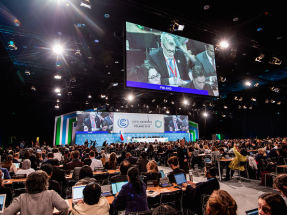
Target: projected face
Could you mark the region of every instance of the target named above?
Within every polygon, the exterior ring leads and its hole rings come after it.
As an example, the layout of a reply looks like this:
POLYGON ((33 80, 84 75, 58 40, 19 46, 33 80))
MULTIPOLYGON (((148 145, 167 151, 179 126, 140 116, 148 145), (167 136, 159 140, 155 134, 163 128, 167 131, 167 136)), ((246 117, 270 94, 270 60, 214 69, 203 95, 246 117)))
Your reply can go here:
POLYGON ((149 71, 148 78, 148 82, 152 84, 161 84, 161 82, 160 77, 161 77, 159 73, 154 69, 150 69, 149 71))
POLYGON ((207 50, 207 54, 212 58, 214 59, 215 57, 214 46, 209 44, 210 45, 205 46, 206 50, 207 50))
POLYGON ((193 80, 194 85, 196 89, 201 90, 204 88, 205 84, 205 77, 203 76, 199 77, 198 77, 193 80))
POLYGON ((163 48, 163 52, 167 57, 172 59, 173 57, 174 59, 175 47, 175 42, 172 36, 168 35, 165 35, 165 40, 164 38, 162 42, 161 43, 161 47, 163 48))
POLYGON ((91 114, 90 112, 90 118, 94 120, 96 116, 96 114, 92 112, 91 114))

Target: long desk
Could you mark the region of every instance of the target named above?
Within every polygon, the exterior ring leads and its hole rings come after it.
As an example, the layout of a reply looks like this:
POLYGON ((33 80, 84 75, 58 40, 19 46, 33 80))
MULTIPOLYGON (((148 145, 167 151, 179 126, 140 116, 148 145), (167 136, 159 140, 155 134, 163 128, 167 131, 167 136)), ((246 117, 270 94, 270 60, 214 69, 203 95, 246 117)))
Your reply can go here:
MULTIPOLYGON (((7 179, 3 181, 4 185, 10 185, 14 182, 25 182, 26 180, 26 178, 22 179, 7 179)), ((120 170, 107 170, 108 173, 111 174, 111 175, 117 173, 115 172, 120 172, 120 170)), ((106 173, 107 172, 95 171, 94 170, 93 175, 106 173)), ((66 179, 72 179, 72 174, 68 174, 70 175, 66 175, 66 179)))
POLYGON ((168 138, 128 138, 128 142, 141 142, 145 143, 143 142, 151 143, 149 142, 154 143, 156 139, 158 142, 168 142, 168 138))

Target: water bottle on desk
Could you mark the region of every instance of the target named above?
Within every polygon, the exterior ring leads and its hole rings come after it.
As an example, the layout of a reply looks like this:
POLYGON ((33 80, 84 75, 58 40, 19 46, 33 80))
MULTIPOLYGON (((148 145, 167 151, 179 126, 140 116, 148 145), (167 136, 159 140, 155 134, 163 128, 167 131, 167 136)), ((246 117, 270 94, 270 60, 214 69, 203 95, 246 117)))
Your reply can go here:
POLYGON ((189 179, 192 183, 193 181, 193 174, 191 168, 189 171, 189 179))

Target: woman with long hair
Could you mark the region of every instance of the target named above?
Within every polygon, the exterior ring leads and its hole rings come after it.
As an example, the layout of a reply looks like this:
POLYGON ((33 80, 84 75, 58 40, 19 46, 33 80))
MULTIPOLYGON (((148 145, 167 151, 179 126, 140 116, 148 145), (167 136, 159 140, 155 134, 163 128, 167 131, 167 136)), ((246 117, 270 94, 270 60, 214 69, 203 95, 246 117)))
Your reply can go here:
POLYGON ((116 155, 115 152, 112 152, 109 158, 109 159, 105 164, 105 169, 116 169, 117 165, 116 159, 116 155))
POLYGON ((147 201, 146 190, 146 186, 139 178, 139 170, 135 167, 130 167, 128 171, 128 183, 122 186, 121 190, 117 193, 113 202, 113 208, 117 210, 126 210, 126 213, 130 212, 145 211, 149 210, 147 201))
POLYGON ((5 160, 5 162, 2 166, 2 168, 6 168, 9 172, 13 172, 16 173, 17 171, 17 169, 14 163, 13 162, 13 157, 12 155, 8 155, 5 160))
POLYGON ((102 158, 100 160, 104 166, 106 163, 106 157, 105 153, 103 153, 101 154, 102 158))
POLYGON ((208 215, 236 215, 237 213, 237 205, 235 201, 230 195, 228 192, 219 189, 214 191, 213 192, 209 198, 207 203, 206 206, 205 214, 208 215))
POLYGON ((159 172, 158 166, 156 162, 157 161, 152 160, 148 162, 146 166, 147 170, 147 172, 143 175, 147 177, 147 180, 158 180, 158 182, 161 177, 161 174, 159 172))
POLYGON ((284 200, 279 194, 273 193, 265 193, 261 195, 258 200, 258 214, 261 215, 286 215, 287 213, 287 209, 286 204, 284 200))

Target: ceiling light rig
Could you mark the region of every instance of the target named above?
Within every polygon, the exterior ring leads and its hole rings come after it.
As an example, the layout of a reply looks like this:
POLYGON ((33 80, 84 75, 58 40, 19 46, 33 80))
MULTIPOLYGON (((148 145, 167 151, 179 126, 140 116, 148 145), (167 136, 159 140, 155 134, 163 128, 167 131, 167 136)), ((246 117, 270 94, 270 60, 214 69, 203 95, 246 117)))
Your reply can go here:
POLYGON ((249 109, 252 109, 252 106, 250 106, 249 109))
POLYGON ((259 85, 259 83, 257 83, 253 85, 255 86, 253 87, 258 87, 259 85))
POLYGON ((264 57, 265 55, 264 54, 260 54, 259 56, 255 58, 255 61, 260 62, 261 62, 261 61, 264 57))
POLYGON ((61 79, 61 75, 58 74, 54 76, 54 79, 60 80, 61 79))
POLYGON ((238 109, 241 109, 243 107, 240 105, 239 104, 238 109))
POLYGON ((251 98, 251 101, 256 101, 256 99, 255 98, 251 98))
POLYGON ((280 88, 271 87, 271 89, 270 87, 271 91, 278 93, 280 92, 280 88))
POLYGON ((234 100, 238 100, 238 97, 236 96, 235 95, 234 100))
POLYGON ((251 86, 251 82, 247 81, 245 83, 246 86, 251 86))
POLYGON ((184 27, 184 25, 179 25, 177 20, 172 20, 170 26, 169 31, 173 32, 174 31, 183 31, 184 27))
POLYGON ((242 101, 243 99, 241 96, 238 100, 238 101, 242 101))
POLYGON ((164 98, 163 102, 166 103, 169 101, 165 99, 164 98))
POLYGON ((228 41, 221 41, 220 44, 219 44, 221 48, 228 48, 229 45, 230 44, 226 42, 228 41))
POLYGON ((243 105, 243 109, 247 109, 247 106, 245 105, 243 105))
POLYGON ((269 103, 269 100, 267 99, 266 98, 265 103, 269 103))
POLYGON ((277 102, 275 100, 271 100, 271 103, 275 104, 273 103, 277 102))
POLYGON ((227 79, 221 76, 219 78, 220 83, 221 82, 226 82, 227 80, 227 79))
POLYGON ((276 65, 281 65, 282 61, 281 61, 276 57, 272 57, 270 61, 269 60, 269 64, 276 65))
POLYGON ((278 104, 276 105, 281 105, 281 101, 280 101, 276 103, 278 104))

